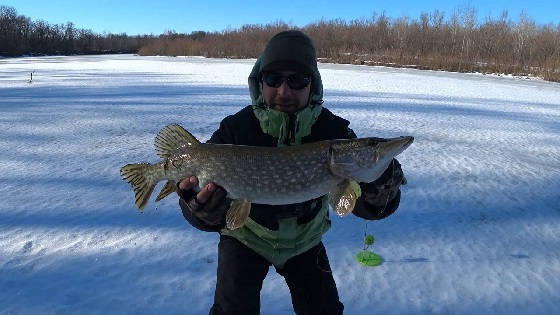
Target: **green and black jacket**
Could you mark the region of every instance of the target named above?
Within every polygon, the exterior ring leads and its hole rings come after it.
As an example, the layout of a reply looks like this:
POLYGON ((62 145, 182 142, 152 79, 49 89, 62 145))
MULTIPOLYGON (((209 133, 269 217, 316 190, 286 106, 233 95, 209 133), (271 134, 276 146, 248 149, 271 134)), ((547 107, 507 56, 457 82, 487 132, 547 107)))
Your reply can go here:
MULTIPOLYGON (((348 139, 357 137, 350 128, 348 121, 335 115, 327 109, 322 107, 322 86, 318 72, 313 79, 310 101, 307 107, 298 112, 291 114, 276 111, 267 107, 262 100, 257 74, 254 70, 249 79, 253 103, 238 112, 223 119, 218 130, 214 132, 208 143, 275 147, 276 146, 294 145, 332 139, 348 139)), ((301 203, 281 205, 252 204, 248 223, 238 230, 230 231, 225 229, 225 219, 218 222, 206 222, 203 216, 193 214, 186 205, 183 195, 179 192, 182 211, 187 221, 200 230, 219 232, 236 238, 266 258, 280 268, 286 260, 314 246, 320 242, 322 234, 326 232, 330 226, 328 215, 328 202, 324 196, 301 203)), ((360 183, 362 194, 353 211, 354 215, 370 220, 381 219, 390 215, 397 209, 400 199, 400 190, 392 194, 390 199, 381 196, 384 201, 375 205, 367 201, 376 199, 380 193, 377 184, 360 183)), ((227 209, 230 200, 223 198, 223 204, 219 206, 227 209)), ((392 175, 385 173, 376 181, 385 180, 392 175)), ((203 206, 198 212, 206 211, 203 206)), ((258 70, 259 60, 255 66, 258 70)))

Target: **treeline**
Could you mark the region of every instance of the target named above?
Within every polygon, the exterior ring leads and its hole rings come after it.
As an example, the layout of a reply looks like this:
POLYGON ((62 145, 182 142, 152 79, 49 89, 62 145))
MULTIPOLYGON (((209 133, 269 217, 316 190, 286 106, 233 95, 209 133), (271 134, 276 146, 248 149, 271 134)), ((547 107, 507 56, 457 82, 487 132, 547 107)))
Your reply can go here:
POLYGON ((478 23, 476 9, 467 6, 446 16, 443 12, 422 13, 416 20, 405 17, 391 18, 383 14, 373 14, 371 18, 347 21, 341 19, 317 21, 300 28, 279 21, 264 25, 248 25, 219 32, 196 31, 189 34, 182 34, 170 31, 158 36, 149 35, 131 36, 124 34, 97 34, 89 30, 75 28, 73 23, 51 25, 43 20, 32 21, 27 17, 18 14, 13 7, 0 6, 0 56, 13 56, 47 54, 138 53, 142 55, 191 55, 228 58, 256 58, 268 40, 280 30, 301 29, 313 38, 320 61, 328 62, 405 67, 465 72, 502 73, 518 75, 533 75, 552 81, 560 82, 560 24, 537 25, 534 20, 522 13, 514 23, 505 11, 497 18, 489 17, 478 23))
MULTIPOLYGON (((447 18, 443 12, 422 13, 418 19, 403 17, 394 19, 382 14, 374 14, 371 18, 347 21, 342 19, 317 21, 299 29, 311 36, 315 42, 319 59, 327 62, 421 68, 463 72, 504 73, 518 75, 532 75, 542 77, 547 80, 560 82, 560 24, 537 25, 534 20, 524 14, 520 15, 516 22, 509 20, 507 10, 498 18, 487 17, 482 23, 477 23, 476 9, 468 7, 454 12, 447 18)), ((268 38, 280 30, 298 28, 280 21, 265 25, 246 25, 241 28, 219 32, 195 32, 188 34, 178 34, 174 32, 168 32, 152 40, 138 51, 142 55, 197 55, 209 57, 244 58, 254 58, 261 52, 268 38)))
POLYGON ((57 24, 52 25, 42 20, 34 21, 27 17, 19 14, 14 7, 0 6, 0 56, 43 55, 70 54, 128 53, 135 53, 154 36, 128 36, 124 34, 97 34, 89 30, 76 28, 73 23, 57 24))

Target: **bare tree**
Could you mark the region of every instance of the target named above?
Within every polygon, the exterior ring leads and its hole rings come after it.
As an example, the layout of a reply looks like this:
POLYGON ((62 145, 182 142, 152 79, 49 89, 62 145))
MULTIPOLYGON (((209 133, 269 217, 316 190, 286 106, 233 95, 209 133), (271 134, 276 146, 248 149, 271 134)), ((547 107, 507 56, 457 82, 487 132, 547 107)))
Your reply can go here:
MULTIPOLYGON (((454 71, 474 71, 537 75, 553 81, 560 81, 560 24, 539 25, 523 12, 516 23, 509 20, 507 10, 496 19, 489 16, 481 23, 477 23, 476 8, 467 5, 452 12, 446 20, 444 13, 436 10, 431 13, 422 13, 416 20, 408 17, 390 18, 384 13, 373 13, 371 17, 348 21, 341 19, 319 20, 300 28, 313 37, 320 60, 332 62, 414 67, 422 69, 440 69, 454 71)), ((186 35, 171 29, 158 36, 128 36, 124 34, 96 34, 89 30, 77 29, 73 23, 49 25, 46 21, 32 21, 27 17, 18 15, 15 9, 0 5, 0 55, 13 56, 24 54, 34 54, 134 52, 145 55, 196 55, 209 57, 242 58, 254 58, 260 53, 269 38, 279 31, 298 28, 280 20, 267 24, 248 24, 236 29, 230 28, 217 32, 196 31, 186 35)))

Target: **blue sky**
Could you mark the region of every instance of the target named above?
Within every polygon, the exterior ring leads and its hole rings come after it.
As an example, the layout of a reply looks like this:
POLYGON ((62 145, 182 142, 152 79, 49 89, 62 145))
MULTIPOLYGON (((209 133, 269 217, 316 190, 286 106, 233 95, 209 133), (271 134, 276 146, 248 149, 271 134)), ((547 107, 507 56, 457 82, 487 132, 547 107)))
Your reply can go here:
POLYGON ((0 0, 0 5, 15 7, 19 14, 25 15, 34 20, 41 19, 53 24, 72 22, 79 28, 90 29, 98 33, 105 32, 135 34, 159 34, 167 30, 187 33, 198 30, 215 31, 238 27, 245 24, 265 24, 279 19, 297 26, 303 26, 322 18, 327 19, 341 18, 346 20, 371 17, 374 12, 385 12, 390 17, 406 16, 416 19, 421 12, 432 12, 436 9, 445 12, 447 17, 455 10, 469 5, 476 8, 479 20, 483 21, 486 16, 498 17, 504 9, 508 10, 510 19, 516 20, 522 10, 539 24, 560 23, 560 0, 532 1, 505 0, 437 1, 427 0, 423 1, 379 0, 362 1, 352 0, 330 1, 325 0, 305 1, 277 1, 271 0, 249 1, 206 1, 124 0, 120 1, 98 0, 91 1, 63 0, 38 1, 33 0, 0 0))

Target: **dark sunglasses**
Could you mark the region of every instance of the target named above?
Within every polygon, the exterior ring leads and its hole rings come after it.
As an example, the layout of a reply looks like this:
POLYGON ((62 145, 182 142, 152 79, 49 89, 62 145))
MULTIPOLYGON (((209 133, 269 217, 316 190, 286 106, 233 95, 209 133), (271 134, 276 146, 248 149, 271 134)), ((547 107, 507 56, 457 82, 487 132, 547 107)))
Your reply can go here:
POLYGON ((310 84, 311 80, 311 76, 301 73, 296 73, 287 77, 284 76, 278 73, 272 72, 262 72, 262 78, 264 83, 273 88, 279 88, 285 80, 288 86, 292 89, 296 90, 300 90, 306 87, 310 84))

